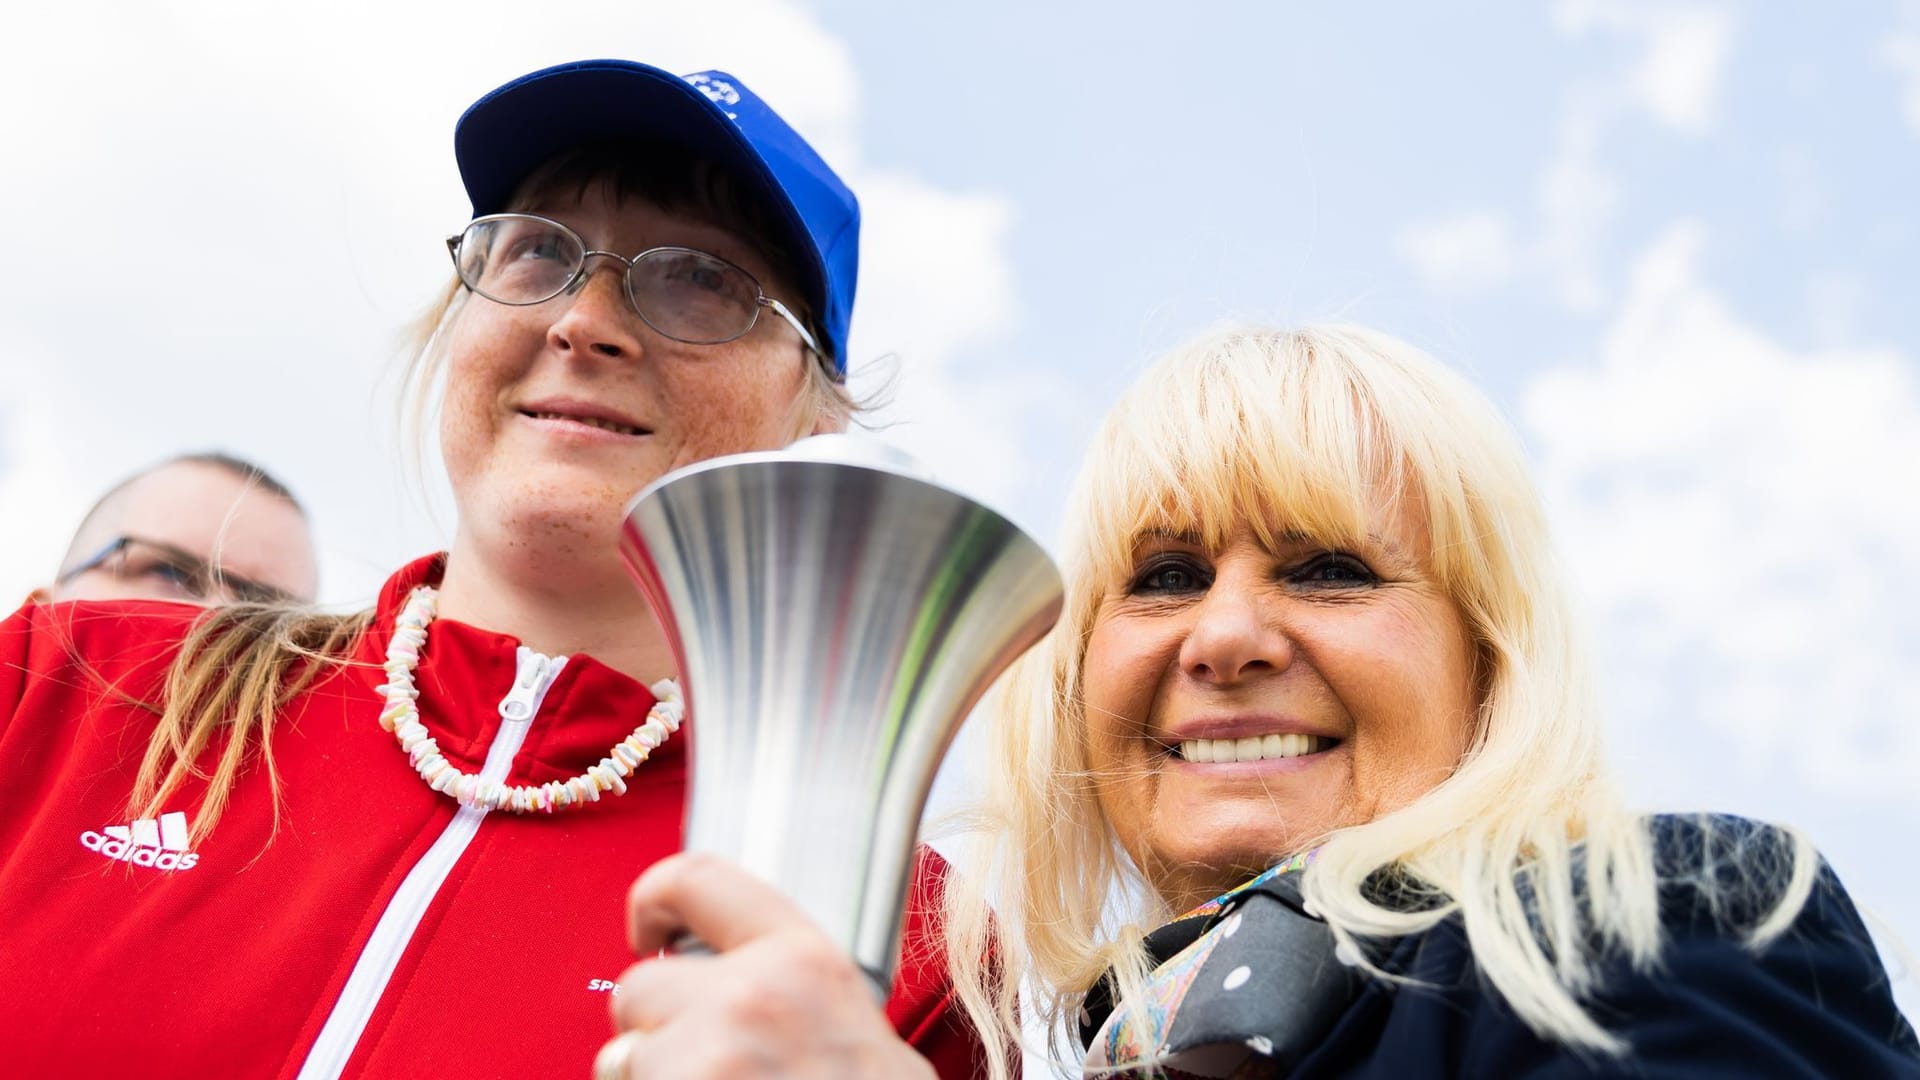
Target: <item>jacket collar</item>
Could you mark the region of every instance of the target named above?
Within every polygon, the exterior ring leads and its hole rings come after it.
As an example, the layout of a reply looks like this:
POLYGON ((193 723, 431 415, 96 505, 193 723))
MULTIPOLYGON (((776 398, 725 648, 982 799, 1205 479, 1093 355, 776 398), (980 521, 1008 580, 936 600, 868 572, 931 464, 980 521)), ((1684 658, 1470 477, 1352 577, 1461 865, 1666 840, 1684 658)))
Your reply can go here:
MULTIPOLYGON (((434 736, 444 756, 466 771, 478 771, 501 722, 498 707, 516 679, 519 639, 451 619, 438 618, 429 626, 427 643, 415 672, 422 721, 434 736)), ((511 774, 512 783, 540 783, 571 778, 595 763, 644 721, 655 699, 644 684, 584 654, 570 655, 537 712, 511 774)), ((409 563, 389 578, 379 594, 374 621, 355 656, 371 663, 361 671, 369 688, 385 681, 381 667, 397 616, 415 588, 442 581, 447 556, 437 553, 409 563)), ((685 730, 654 751, 649 764, 661 765, 685 755, 685 730)))

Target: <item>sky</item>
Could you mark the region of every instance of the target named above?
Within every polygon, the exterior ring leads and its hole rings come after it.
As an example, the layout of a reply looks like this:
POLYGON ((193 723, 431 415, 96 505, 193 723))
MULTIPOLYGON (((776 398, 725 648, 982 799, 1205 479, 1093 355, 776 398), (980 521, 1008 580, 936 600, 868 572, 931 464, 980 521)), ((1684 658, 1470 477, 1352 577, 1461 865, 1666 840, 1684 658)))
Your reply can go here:
MULTIPOLYGON (((346 0, 323 9, 241 3, 35 5, 0 36, 0 203, 12 212, 0 275, 0 595, 18 597, 50 574, 93 496, 140 465, 183 450, 222 448, 263 462, 307 502, 320 535, 324 600, 358 607, 397 564, 445 544, 453 519, 430 445, 416 470, 395 422, 401 331, 448 278, 443 241, 468 215, 450 153, 452 122, 474 97, 549 62, 608 55, 737 74, 816 143, 863 199, 862 284, 851 342, 856 389, 891 383, 880 434, 1051 543, 1081 450, 1104 407, 1156 353, 1221 321, 1362 323, 1400 335, 1469 374, 1509 415, 1531 454, 1600 656, 1615 759, 1637 805, 1728 810, 1804 826, 1840 872, 1882 938, 1920 954, 1920 650, 1920 503, 1911 498, 1920 434, 1920 2, 1868 0, 1809 5, 1571 0, 1356 5, 1079 3, 739 0, 724 7, 585 0, 561 8, 346 0)), ((1917 978, 1889 954, 1908 1013, 1920 1012, 1917 978)), ((943 779, 942 804, 965 796, 965 771, 943 779)))

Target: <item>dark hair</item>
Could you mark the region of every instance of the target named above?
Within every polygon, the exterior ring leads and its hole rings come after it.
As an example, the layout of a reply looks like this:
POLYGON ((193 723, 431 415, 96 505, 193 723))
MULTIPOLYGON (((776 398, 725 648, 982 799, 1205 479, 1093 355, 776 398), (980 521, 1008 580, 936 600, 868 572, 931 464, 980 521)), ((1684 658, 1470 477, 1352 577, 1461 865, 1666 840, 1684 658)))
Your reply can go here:
POLYGON ((185 453, 168 458, 133 474, 116 484, 99 497, 83 517, 74 532, 66 559, 75 557, 71 545, 81 539, 94 519, 118 496, 136 482, 163 469, 178 465, 201 465, 224 470, 247 484, 284 500, 304 516, 305 509, 287 486, 255 463, 221 451, 202 451, 185 453))
MULTIPOLYGON (((522 179, 508 207, 523 210, 541 201, 564 194, 578 201, 599 184, 618 202, 638 198, 668 211, 688 214, 733 233, 753 248, 784 281, 802 289, 812 275, 803 273, 784 237, 791 231, 774 208, 748 183, 683 146, 667 142, 625 140, 587 143, 555 156, 522 179)), ((816 318, 810 296, 780 297, 820 341, 826 337, 816 318)))
POLYGON ((283 499, 304 513, 304 508, 286 485, 255 463, 221 451, 205 451, 181 454, 162 462, 146 472, 152 472, 164 467, 179 464, 197 464, 222 468, 244 481, 283 499))

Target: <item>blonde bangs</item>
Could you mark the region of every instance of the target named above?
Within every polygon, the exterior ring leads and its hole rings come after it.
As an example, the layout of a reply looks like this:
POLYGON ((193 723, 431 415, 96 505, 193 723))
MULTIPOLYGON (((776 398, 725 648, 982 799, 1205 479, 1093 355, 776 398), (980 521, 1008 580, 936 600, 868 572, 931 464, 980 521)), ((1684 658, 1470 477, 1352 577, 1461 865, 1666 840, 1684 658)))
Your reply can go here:
POLYGON ((1088 456, 1073 520, 1082 531, 1068 537, 1067 547, 1101 582, 1114 583, 1129 571, 1140 536, 1157 533, 1189 536, 1208 546, 1221 545, 1244 524, 1268 547, 1303 538, 1330 548, 1353 548, 1365 537, 1384 497, 1394 498, 1404 491, 1432 491, 1417 475, 1408 485, 1409 449, 1393 436, 1396 425, 1384 418, 1376 388, 1342 351, 1317 348, 1312 336, 1230 329, 1165 358, 1144 374, 1111 411, 1088 456))

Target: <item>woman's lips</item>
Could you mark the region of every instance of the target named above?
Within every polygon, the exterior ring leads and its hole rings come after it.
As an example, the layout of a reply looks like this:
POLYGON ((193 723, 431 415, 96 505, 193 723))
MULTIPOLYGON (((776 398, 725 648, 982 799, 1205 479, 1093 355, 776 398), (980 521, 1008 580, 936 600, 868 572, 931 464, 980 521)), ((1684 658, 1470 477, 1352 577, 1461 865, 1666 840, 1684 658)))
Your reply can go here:
POLYGON ((645 428, 597 417, 573 415, 558 412, 541 410, 522 410, 521 415, 545 424, 561 424, 588 428, 628 437, 639 437, 649 433, 645 428))
POLYGON ((585 429, 622 437, 633 438, 651 434, 651 430, 635 418, 596 401, 560 397, 533 400, 520 405, 517 410, 520 415, 550 429, 585 435, 585 429))

